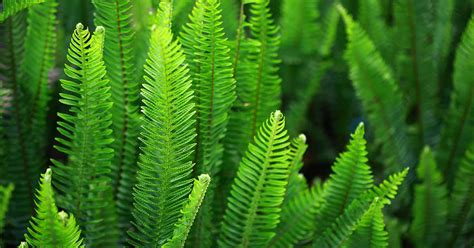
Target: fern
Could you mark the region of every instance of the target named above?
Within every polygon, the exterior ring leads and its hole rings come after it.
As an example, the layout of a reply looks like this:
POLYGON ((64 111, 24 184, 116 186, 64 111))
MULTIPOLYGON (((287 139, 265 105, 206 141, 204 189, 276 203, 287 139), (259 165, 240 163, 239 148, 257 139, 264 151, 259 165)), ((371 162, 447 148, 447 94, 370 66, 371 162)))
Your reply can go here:
POLYGON ((348 38, 348 43, 345 57, 350 67, 350 76, 357 94, 367 114, 369 119, 374 126, 377 141, 383 145, 382 150, 383 154, 386 159, 388 173, 395 171, 400 168, 400 165, 407 166, 412 165, 415 160, 410 147, 410 141, 408 137, 406 124, 404 122, 407 112, 402 96, 390 70, 363 29, 356 23, 352 19, 345 11, 342 7, 338 7, 345 21, 348 38))
POLYGON ((46 0, 5 0, 1 3, 3 4, 3 9, 0 13, 0 23, 5 21, 8 17, 12 16, 17 13, 24 9, 43 2, 46 0))
MULTIPOLYGON (((169 25, 163 23, 152 32, 150 49, 145 69, 145 83, 142 92, 144 106, 142 110, 145 116, 143 130, 140 137, 144 145, 140 154, 139 167, 137 178, 138 182, 134 189, 134 197, 133 224, 135 231, 129 232, 131 238, 130 243, 135 246, 161 246, 172 237, 174 225, 180 216, 180 211, 191 189, 193 164, 190 159, 194 146, 193 140, 195 136, 193 93, 184 54, 179 43, 173 39, 169 25)), ((168 15, 171 7, 168 3, 161 3, 160 13, 162 18, 167 19, 164 15, 168 15)))
POLYGON ((96 8, 95 15, 95 21, 96 25, 104 26, 107 31, 104 44, 104 60, 107 70, 107 75, 110 81, 113 106, 111 110, 112 116, 112 129, 114 133, 114 142, 112 146, 115 152, 112 164, 112 182, 115 200, 117 204, 117 210, 119 217, 119 226, 127 228, 132 217, 129 210, 132 206, 132 190, 135 183, 136 163, 138 152, 137 145, 139 129, 138 117, 139 83, 136 69, 134 44, 135 40, 135 33, 133 28, 132 1, 100 0, 94 0, 93 2, 96 8))
POLYGON ((304 134, 300 134, 297 138, 295 138, 291 141, 288 155, 289 159, 289 166, 290 174, 289 174, 287 190, 286 189, 285 203, 292 199, 296 195, 300 192, 300 190, 305 188, 299 188, 302 183, 306 184, 306 181, 299 172, 303 166, 303 156, 308 146, 306 143, 306 137, 304 134))
POLYGON ((193 189, 189 196, 188 200, 181 211, 182 215, 178 222, 176 224, 173 232, 173 236, 168 242, 163 245, 163 248, 175 248, 184 247, 185 242, 200 207, 204 198, 211 179, 207 174, 203 174, 198 177, 198 180, 194 180, 194 184, 193 189))
POLYGON ((25 238, 28 244, 34 247, 83 247, 81 237, 80 239, 81 232, 76 224, 74 216, 69 216, 64 212, 58 212, 54 198, 54 194, 51 182, 52 177, 52 173, 51 169, 47 169, 45 173, 41 175, 39 189, 37 192, 37 197, 38 201, 36 203, 37 207, 36 211, 37 215, 30 222, 30 228, 28 228, 28 234, 25 234, 25 238))
POLYGON ((438 171, 434 156, 429 148, 425 148, 421 156, 417 171, 417 175, 421 182, 420 184, 415 185, 415 191, 413 209, 414 220, 411 226, 411 233, 414 243, 419 247, 426 245, 430 247, 443 247, 442 233, 445 225, 446 225, 447 210, 447 191, 446 187, 443 183, 442 174, 438 171))
MULTIPOLYGON (((8 209, 10 202, 10 201, 14 188, 13 184, 9 184, 9 185, 5 187, 0 185, 0 235, 4 234, 3 233, 4 228, 5 224, 5 219, 8 209)), ((0 239, 0 245, 3 245, 1 241, 0 239)))
POLYGON ((362 217, 356 229, 348 242, 349 243, 348 247, 364 247, 371 248, 369 247, 381 248, 388 247, 388 233, 384 229, 385 226, 384 221, 384 217, 382 211, 382 206, 380 204, 376 204, 362 217))
POLYGON ((400 172, 392 175, 378 186, 367 191, 351 202, 349 206, 345 210, 329 227, 325 229, 321 236, 317 237, 313 244, 313 247, 341 247, 347 243, 354 231, 360 224, 362 217, 379 204, 385 205, 390 203, 390 200, 395 198, 398 189, 408 173, 408 168, 400 172))
POLYGON ((474 39, 474 18, 471 18, 456 53, 453 81, 454 81, 454 88, 451 97, 451 103, 444 122, 441 134, 441 139, 437 155, 438 162, 442 167, 443 172, 448 180, 448 185, 452 186, 452 180, 457 170, 460 159, 466 150, 469 144, 474 138, 474 84, 471 79, 474 54, 474 49, 473 45, 474 39))
POLYGON ((461 164, 458 171, 457 171, 452 192, 450 197, 448 218, 449 220, 449 229, 450 231, 448 247, 457 247, 457 242, 469 220, 469 216, 474 212, 473 208, 474 204, 474 143, 471 144, 464 157, 461 161, 461 164))
POLYGON ((115 245, 117 240, 115 213, 112 196, 112 190, 109 175, 113 150, 109 147, 113 141, 112 137, 110 109, 111 105, 108 81, 105 77, 105 68, 102 56, 103 50, 104 28, 98 27, 92 36, 81 24, 77 24, 76 28, 72 37, 67 57, 69 62, 65 67, 65 73, 70 79, 61 80, 61 85, 65 92, 60 94, 60 102, 70 108, 68 112, 58 114, 62 120, 58 122, 58 130, 62 137, 55 138, 60 145, 55 146, 58 151, 68 155, 67 164, 52 159, 57 175, 55 185, 63 195, 61 206, 69 212, 74 214, 83 230, 86 244, 90 246, 115 245))
POLYGON ((315 224, 314 220, 322 204, 322 196, 323 192, 321 188, 322 187, 314 186, 310 189, 303 189, 299 191, 297 195, 293 197, 287 205, 282 207, 281 220, 275 232, 276 234, 266 247, 290 247, 295 246, 299 242, 309 238, 312 232, 315 228, 315 224))
POLYGON ((370 168, 367 164, 367 160, 366 142, 364 138, 364 124, 359 124, 351 139, 346 151, 339 156, 332 168, 333 172, 327 184, 323 197, 325 201, 322 206, 320 212, 317 217, 317 234, 320 234, 327 228, 341 215, 354 199, 356 199, 373 186, 373 182, 372 173, 370 168))
POLYGON ((243 158, 232 186, 223 220, 219 245, 223 247, 260 247, 266 245, 275 234, 274 231, 279 221, 280 215, 280 206, 283 201, 289 172, 288 151, 289 143, 283 115, 280 111, 275 111, 263 125, 254 140, 249 146, 245 157, 243 158))
POLYGON ((190 22, 182 28, 181 39, 189 62, 194 91, 197 110, 197 120, 196 124, 197 134, 196 141, 197 145, 194 153, 196 166, 195 174, 207 173, 213 178, 206 197, 196 220, 191 237, 195 246, 209 247, 212 240, 211 233, 217 228, 212 219, 214 215, 213 207, 215 196, 215 189, 219 180, 216 176, 219 173, 223 154, 222 140, 226 132, 229 111, 235 98, 235 83, 233 78, 229 54, 230 50, 227 45, 225 35, 223 31, 220 1, 216 0, 198 0, 190 16, 190 22))

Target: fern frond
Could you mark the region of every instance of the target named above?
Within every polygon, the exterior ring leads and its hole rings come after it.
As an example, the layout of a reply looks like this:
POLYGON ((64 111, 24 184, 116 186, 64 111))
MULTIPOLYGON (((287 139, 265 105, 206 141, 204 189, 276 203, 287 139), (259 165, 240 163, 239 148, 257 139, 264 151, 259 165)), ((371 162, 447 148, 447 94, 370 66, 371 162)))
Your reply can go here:
POLYGON ((138 147, 139 123, 138 119, 139 103, 139 79, 137 75, 135 59, 135 33, 133 24, 132 1, 128 0, 123 1, 109 0, 94 0, 95 10, 95 24, 102 26, 107 30, 104 43, 104 60, 107 71, 107 76, 110 81, 111 92, 113 105, 111 110, 112 114, 112 129, 114 133, 114 142, 112 146, 115 152, 112 164, 112 181, 114 196, 117 206, 117 211, 119 218, 119 225, 123 228, 127 229, 132 218, 131 214, 129 210, 132 206, 132 191, 136 176, 136 165, 138 154, 138 147))
MULTIPOLYGON (((186 202, 186 198, 191 190, 193 165, 190 157, 194 149, 195 128, 193 94, 189 73, 184 54, 178 41, 174 41, 169 25, 161 25, 152 32, 149 55, 145 67, 145 83, 142 92, 144 105, 141 111, 144 113, 143 130, 140 137, 143 143, 142 151, 140 155, 137 179, 137 184, 134 189, 134 200, 133 221, 134 231, 128 232, 131 238, 130 243, 135 246, 161 246, 172 237, 174 225, 180 216, 180 210, 186 202)), ((160 12, 162 16, 170 8, 169 3, 161 3, 160 12)))
POLYGON ((373 188, 364 193, 348 205, 342 214, 319 236, 317 238, 313 244, 313 247, 343 247, 347 242, 359 224, 363 216, 371 209, 379 205, 383 205, 390 204, 390 200, 394 199, 397 193, 399 186, 401 185, 408 173, 408 168, 402 171, 389 176, 389 178, 376 187, 373 188))
POLYGON ((168 242, 163 245, 163 248, 180 248, 184 247, 187 237, 190 231, 203 200, 211 179, 208 174, 204 174, 199 176, 197 180, 194 181, 193 189, 188 198, 188 200, 181 211, 182 216, 176 224, 173 232, 173 236, 168 242))
POLYGON ((0 14, 0 23, 5 21, 8 17, 12 16, 24 9, 28 8, 36 4, 38 4, 43 2, 46 0, 4 0, 2 3, 3 7, 2 11, 3 10, 0 14))
POLYGON ((83 230, 86 244, 90 246, 115 246, 117 241, 116 225, 114 217, 115 211, 113 203, 111 183, 109 176, 113 151, 110 146, 113 141, 112 134, 110 109, 112 105, 110 99, 109 86, 103 60, 103 51, 104 27, 98 27, 92 36, 81 24, 77 24, 76 28, 72 37, 67 57, 69 62, 65 67, 64 71, 68 79, 61 80, 61 85, 64 90, 60 95, 60 102, 69 108, 68 113, 59 113, 58 132, 62 135, 55 140, 60 144, 55 146, 58 151, 68 156, 68 161, 64 163, 53 160, 57 177, 55 185, 63 195, 61 206, 69 212, 74 214, 83 230))
POLYGON ((468 225, 469 217, 474 211, 474 143, 471 144, 464 157, 461 161, 461 164, 454 180, 454 186, 450 197, 448 218, 449 216, 449 229, 450 231, 448 247, 456 247, 457 242, 463 233, 464 227, 468 225))
POLYGON ((181 38, 190 68, 197 110, 197 121, 196 125, 197 133, 197 145, 194 153, 196 166, 195 173, 199 174, 208 173, 213 180, 210 185, 208 192, 197 218, 190 238, 195 246, 209 247, 212 241, 211 232, 215 231, 217 226, 212 219, 218 216, 213 211, 216 184, 219 180, 217 176, 221 167, 223 152, 222 140, 226 133, 229 112, 235 98, 235 83, 232 73, 231 61, 229 55, 230 50, 227 44, 222 25, 221 5, 219 0, 198 0, 194 7, 188 24, 182 28, 181 38))
POLYGON ((299 192, 287 205, 282 207, 281 220, 275 232, 276 234, 268 244, 267 247, 294 247, 298 242, 308 238, 315 229, 315 219, 318 211, 319 211, 323 201, 322 190, 317 187, 313 187, 310 189, 305 189, 299 192))
POLYGON ((281 209, 280 208, 284 198, 289 171, 288 152, 289 143, 287 134, 284 117, 280 111, 276 111, 270 115, 270 117, 261 127, 259 132, 255 138, 253 143, 249 144, 248 150, 240 165, 235 179, 232 186, 225 213, 223 220, 219 241, 219 245, 223 247, 260 247, 266 245, 275 234, 274 230, 279 222, 281 209))
MULTIPOLYGON (((8 184, 8 186, 1 186, 0 184, 0 235, 4 234, 3 233, 4 228, 5 224, 5 218, 9 207, 10 201, 14 188, 13 184, 8 184)), ((3 245, 1 241, 1 238, 0 241, 0 245, 3 245)))
POLYGON ((304 164, 302 160, 308 146, 306 143, 306 137, 304 134, 300 134, 298 137, 293 139, 290 144, 288 156, 289 158, 289 168, 290 172, 288 180, 288 184, 285 196, 284 204, 291 200, 295 196, 305 187, 301 188, 302 183, 306 183, 304 176, 299 173, 304 164))
POLYGON ((373 183, 372 171, 368 165, 366 146, 366 142, 364 138, 364 126, 361 122, 355 131, 347 147, 347 151, 343 153, 337 158, 335 163, 332 168, 334 173, 331 175, 324 192, 324 202, 317 217, 317 233, 321 234, 328 227, 340 216, 341 216, 354 199, 356 199, 372 187, 373 183))
POLYGON ((407 112, 406 106, 403 105, 403 98, 389 68, 384 62, 376 48, 363 29, 347 14, 343 8, 339 6, 339 9, 345 21, 348 38, 348 43, 345 57, 350 67, 350 78, 352 79, 353 85, 368 117, 374 127, 376 139, 382 146, 382 151, 387 163, 387 172, 390 173, 399 169, 401 165, 406 166, 412 165, 415 160, 410 147, 410 141, 408 137, 406 124, 404 122, 407 112))
POLYGON ((423 246, 434 247, 444 247, 443 233, 445 229, 448 209, 447 194, 448 194, 446 186, 443 181, 442 175, 438 170, 433 154, 427 146, 423 151, 420 158, 420 162, 417 168, 417 177, 421 180, 420 184, 415 185, 414 202, 412 211, 414 218, 410 230, 414 243, 419 247, 423 246))
POLYGON ((360 222, 355 230, 353 234, 348 242, 349 243, 348 247, 358 248, 362 247, 371 248, 383 248, 388 247, 388 234, 385 230, 384 216, 382 210, 383 205, 379 204, 375 204, 361 219, 360 222))
POLYGON ((80 238, 81 232, 75 221, 74 216, 70 215, 69 218, 65 212, 58 212, 54 198, 54 194, 51 182, 52 176, 52 172, 50 168, 48 168, 45 173, 41 175, 39 189, 37 190, 36 215, 30 222, 30 226, 26 235, 25 233, 25 238, 28 244, 34 247, 83 247, 81 236, 80 238))
POLYGON ((452 180, 457 170, 458 165, 469 144, 474 138, 474 84, 472 80, 474 73, 472 69, 474 65, 474 18, 471 19, 462 37, 461 42, 456 51, 456 56, 454 66, 454 74, 453 78, 454 84, 454 88, 452 92, 450 106, 443 124, 440 143, 437 154, 438 164, 442 166, 442 170, 448 181, 448 186, 451 187, 453 182, 452 180))

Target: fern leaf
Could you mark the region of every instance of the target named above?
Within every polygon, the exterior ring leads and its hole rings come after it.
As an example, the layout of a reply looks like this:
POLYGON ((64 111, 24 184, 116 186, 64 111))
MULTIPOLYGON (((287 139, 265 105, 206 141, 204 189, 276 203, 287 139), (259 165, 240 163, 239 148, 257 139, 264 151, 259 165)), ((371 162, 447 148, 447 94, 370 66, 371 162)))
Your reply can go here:
POLYGON ((281 220, 276 230, 276 234, 266 247, 294 247, 298 242, 308 238, 315 229, 315 224, 314 220, 322 204, 322 190, 317 187, 313 187, 313 188, 300 191, 287 205, 282 207, 281 220))
POLYGON ((266 245, 275 234, 274 231, 279 221, 281 208, 280 207, 283 201, 287 182, 286 181, 289 174, 288 149, 289 145, 284 117, 280 111, 275 111, 263 125, 254 140, 249 146, 248 150, 240 165, 235 179, 232 186, 225 213, 223 220, 219 244, 223 247, 260 247, 266 245))
POLYGON ((384 218, 382 210, 382 206, 379 204, 372 207, 361 219, 356 229, 348 242, 349 243, 348 247, 358 248, 363 247, 372 248, 370 247, 379 248, 383 248, 388 247, 388 234, 385 230, 384 218))
POLYGON ((104 47, 104 60, 107 70, 107 75, 110 81, 111 92, 113 105, 111 110, 112 114, 112 129, 114 133, 114 142, 112 146, 115 152, 112 164, 112 180, 114 195, 117 206, 117 211, 119 218, 119 225, 123 228, 127 229, 132 218, 131 214, 129 210, 132 206, 132 191, 136 176, 136 163, 138 155, 138 143, 139 125, 138 121, 139 97, 139 80, 137 76, 135 57, 135 34, 133 24, 132 5, 132 1, 128 0, 124 1, 106 0, 94 0, 95 9, 95 21, 96 25, 104 26, 107 31, 105 36, 104 47))
POLYGON ((468 147, 469 143, 474 139, 474 84, 471 79, 474 54, 474 18, 471 18, 459 46, 456 51, 456 56, 454 66, 454 74, 453 78, 454 84, 454 88, 451 97, 451 103, 444 122, 441 134, 441 139, 437 155, 438 163, 442 166, 442 170, 448 181, 448 187, 452 186, 452 179, 456 173, 459 162, 468 147))
POLYGON ((390 204, 390 200, 394 199, 400 186, 408 173, 408 169, 406 169, 401 172, 390 175, 388 179, 383 182, 378 186, 371 189, 364 193, 348 205, 342 215, 341 215, 318 237, 313 244, 313 247, 341 247, 346 244, 356 228, 358 227, 363 216, 379 204, 384 204, 382 205, 390 204))
MULTIPOLYGON (((10 202, 10 201, 14 188, 13 184, 9 184, 8 186, 0 186, 0 235, 4 233, 3 232, 5 224, 5 219, 8 209, 10 202)), ((1 239, 0 241, 0 245, 4 245, 1 243, 1 239)))
POLYGON ((363 29, 356 23, 352 19, 345 11, 342 7, 338 7, 345 21, 348 38, 348 43, 345 57, 350 67, 350 75, 354 87, 368 117, 375 129, 375 134, 377 141, 383 145, 382 150, 383 154, 387 161, 387 172, 390 173, 399 169, 400 165, 407 166, 412 165, 415 160, 410 148, 410 142, 408 138, 406 125, 404 121, 407 112, 402 96, 390 70, 384 62, 379 53, 363 29))
POLYGON ((456 247, 456 241, 461 240, 460 238, 463 233, 464 228, 467 224, 470 216, 474 211, 474 143, 471 144, 464 157, 461 162, 461 164, 455 178, 453 190, 450 197, 449 208, 449 228, 451 233, 449 236, 449 242, 447 247, 456 247))
POLYGON ((364 137, 364 126, 361 122, 353 135, 346 151, 339 156, 332 168, 333 172, 327 184, 325 192, 323 197, 325 201, 317 217, 317 233, 320 233, 331 225, 344 211, 351 203, 355 199, 362 195, 366 191, 372 187, 373 183, 372 172, 370 168, 367 164, 368 161, 367 157, 366 144, 364 137))
MULTIPOLYGON (((191 189, 193 164, 190 158, 194 147, 195 130, 193 93, 184 54, 179 43, 174 40, 169 26, 163 25, 158 27, 152 32, 150 49, 145 69, 145 83, 142 92, 144 105, 142 109, 144 116, 143 130, 140 137, 143 143, 139 161, 138 182, 134 189, 134 196, 133 225, 136 229, 128 234, 131 238, 130 243, 135 246, 161 246, 172 237, 174 225, 180 216, 180 211, 191 189)), ((162 3, 160 11, 162 16, 170 8, 169 3, 162 3)))
POLYGON ((446 223, 448 207, 447 198, 447 189, 443 182, 442 175, 438 170, 434 157, 430 149, 426 147, 421 155, 420 162, 417 169, 417 175, 421 182, 420 184, 415 185, 413 212, 414 219, 411 225, 411 233, 414 243, 418 246, 443 247, 443 242, 442 238, 446 223))
POLYGON ((299 174, 300 171, 304 164, 302 160, 308 146, 306 143, 306 137, 304 134, 300 134, 297 138, 294 138, 291 142, 288 155, 289 159, 289 166, 290 174, 289 176, 285 199, 285 203, 292 199, 291 198, 299 193, 301 189, 300 187, 303 180, 305 184, 306 182, 303 175, 299 174))
POLYGON ((54 194, 51 182, 52 176, 52 171, 48 168, 45 173, 41 175, 39 190, 37 190, 36 215, 30 222, 30 228, 28 228, 28 234, 25 234, 25 238, 28 244, 34 247, 83 247, 81 236, 80 238, 81 232, 76 224, 74 217, 73 215, 68 216, 65 212, 58 212, 54 198, 54 194))
POLYGON ((3 22, 9 17, 14 15, 22 10, 37 4, 44 2, 46 0, 5 0, 1 3, 3 4, 3 8, 1 12, 0 13, 0 23, 3 22))
POLYGON ((59 145, 55 146, 58 151, 68 155, 68 161, 64 163, 53 160, 57 177, 55 185, 63 195, 61 206, 69 212, 74 214, 83 230, 85 241, 88 246, 115 246, 117 239, 115 213, 112 196, 112 190, 109 176, 113 151, 110 146, 113 141, 112 135, 110 110, 112 103, 110 99, 108 80, 105 79, 106 72, 103 60, 103 50, 104 28, 98 26, 93 35, 79 23, 72 37, 67 57, 69 62, 65 67, 65 73, 69 79, 61 80, 61 85, 65 92, 60 94, 60 102, 69 108, 69 112, 57 114, 62 120, 58 122, 58 130, 61 136, 56 138, 59 145))
POLYGON ((216 184, 219 180, 217 176, 221 167, 223 152, 222 140, 226 133, 229 112, 235 98, 235 84, 232 73, 231 61, 229 55, 230 50, 228 47, 222 25, 221 5, 219 0, 197 0, 188 24, 182 28, 181 38, 186 55, 189 62, 194 91, 197 110, 197 121, 196 125, 197 133, 196 141, 197 145, 194 153, 196 166, 195 173, 199 174, 208 173, 213 180, 210 185, 208 192, 194 225, 190 238, 195 246, 209 247, 212 240, 211 234, 217 227, 213 219, 216 215, 213 208, 216 192, 216 184))
POLYGON ((207 174, 204 174, 200 176, 199 175, 198 180, 194 180, 194 184, 193 189, 189 196, 187 203, 183 207, 181 211, 182 215, 178 222, 176 224, 173 232, 173 236, 168 242, 163 245, 163 248, 180 248, 184 247, 187 237, 190 231, 203 200, 211 179, 207 174))

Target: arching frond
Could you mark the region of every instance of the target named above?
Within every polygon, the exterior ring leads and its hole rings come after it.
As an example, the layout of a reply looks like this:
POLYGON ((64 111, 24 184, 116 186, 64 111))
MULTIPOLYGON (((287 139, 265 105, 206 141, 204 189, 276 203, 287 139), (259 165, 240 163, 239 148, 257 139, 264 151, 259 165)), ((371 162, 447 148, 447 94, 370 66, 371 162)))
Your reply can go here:
POLYGON ((445 175, 448 181, 448 186, 451 187, 453 182, 452 180, 457 170, 459 163, 469 144, 474 138, 474 83, 472 79, 474 75, 474 71, 472 69, 474 65, 474 18, 471 19, 462 37, 461 42, 456 51, 456 56, 454 66, 454 74, 453 78, 454 88, 452 92, 450 106, 446 115, 441 134, 441 138, 437 154, 438 163, 442 168, 445 175))
POLYGON ((180 248, 184 247, 187 237, 190 231, 203 200, 211 179, 207 174, 204 174, 199 176, 197 180, 194 181, 193 189, 189 196, 187 203, 183 207, 181 211, 182 215, 179 220, 176 224, 173 232, 173 236, 168 242, 163 245, 163 248, 180 248))
POLYGON ((276 111, 270 115, 270 117, 261 127, 259 132, 255 138, 253 143, 249 144, 248 150, 240 165, 235 179, 232 186, 225 213, 223 220, 219 241, 219 245, 223 247, 260 247, 266 245, 275 234, 274 230, 279 222, 281 207, 284 198, 288 175, 289 175, 288 149, 289 145, 287 132, 285 129, 285 124, 284 117, 280 111, 276 111))
POLYGON ((328 181, 323 195, 324 201, 316 220, 317 224, 317 234, 321 234, 326 228, 330 227, 337 218, 342 215, 351 202, 361 196, 363 193, 371 188, 373 184, 372 172, 368 164, 366 146, 366 142, 364 138, 364 126, 361 122, 352 136, 352 137, 347 147, 347 151, 343 153, 337 158, 335 163, 332 168, 333 173, 328 181))
POLYGON ((111 92, 113 105, 111 110, 112 116, 112 126, 114 141, 112 147, 115 151, 114 158, 112 162, 112 181, 114 196, 117 206, 117 211, 119 218, 119 224, 123 229, 128 229, 130 220, 133 219, 129 210, 132 206, 132 191, 136 176, 136 165, 138 154, 138 143, 139 123, 138 119, 139 101, 139 74, 136 69, 135 52, 135 33, 133 23, 132 1, 128 0, 123 1, 109 0, 93 0, 95 7, 95 21, 96 25, 104 26, 107 31, 105 35, 104 48, 104 60, 107 71, 107 76, 110 81, 111 92))
MULTIPOLYGON (((7 212, 9 208, 10 201, 14 188, 13 184, 8 184, 10 185, 4 186, 0 185, 0 235, 4 233, 3 232, 5 224, 5 219, 7 212)), ((3 245, 1 241, 0 239, 0 245, 3 245)))
POLYGON ((217 176, 221 167, 223 152, 222 140, 226 133, 229 111, 235 99, 235 83, 232 73, 231 61, 229 55, 230 51, 223 30, 220 0, 197 0, 193 9, 189 23, 182 28, 181 38, 190 67, 197 110, 197 120, 196 124, 197 134, 197 145, 194 153, 196 166, 195 174, 209 174, 213 180, 210 185, 208 192, 194 225, 190 238, 195 246, 209 247, 213 241, 211 234, 218 227, 213 219, 217 217, 213 209, 216 185, 219 180, 217 176))
POLYGON ((411 236, 415 244, 419 247, 423 246, 436 247, 443 247, 444 241, 444 234, 448 210, 448 206, 447 197, 448 193, 441 174, 438 169, 433 154, 427 146, 422 153, 420 158, 420 162, 417 168, 417 176, 422 182, 416 185, 415 184, 414 202, 412 211, 414 219, 411 225, 411 236))
POLYGON ((60 144, 54 147, 60 152, 68 156, 66 163, 53 160, 56 176, 55 185, 63 195, 60 202, 62 207, 75 215, 82 229, 85 239, 85 243, 90 246, 116 246, 117 239, 115 213, 112 196, 112 190, 109 176, 113 150, 109 147, 113 141, 112 135, 110 110, 112 103, 110 99, 109 87, 102 55, 103 51, 104 27, 98 27, 93 35, 81 24, 77 24, 71 40, 67 58, 70 63, 65 65, 65 73, 69 78, 61 81, 61 85, 64 90, 60 95, 60 102, 69 108, 68 112, 58 114, 61 119, 58 123, 58 132, 62 135, 55 140, 60 144))
POLYGON ((302 160, 308 146, 306 143, 306 137, 304 134, 300 134, 298 137, 293 139, 290 144, 288 156, 289 158, 289 165, 290 175, 289 175, 287 188, 285 196, 284 204, 289 202, 295 196, 305 189, 307 189, 307 186, 302 186, 302 183, 306 184, 306 180, 305 180, 304 176, 299 173, 304 164, 302 160))
MULTIPOLYGON (((180 211, 185 203, 188 195, 191 190, 192 180, 193 164, 190 158, 194 148, 195 128, 193 94, 189 72, 180 43, 174 40, 169 25, 159 25, 152 33, 150 44, 150 49, 145 67, 145 82, 142 92, 144 106, 141 111, 144 113, 143 130, 140 137, 143 143, 142 151, 140 155, 137 182, 134 191, 133 225, 135 230, 128 232, 131 238, 130 243, 135 246, 161 246, 172 237, 175 224, 181 216, 180 211)), ((160 9, 160 16, 166 15, 170 9, 169 3, 162 3, 160 9)))
POLYGON ((9 17, 24 9, 43 2, 46 0, 4 0, 2 3, 3 7, 2 11, 0 13, 0 23, 4 21, 9 17))
POLYGON ((349 243, 348 247, 358 248, 362 247, 371 248, 383 248, 388 247, 388 234, 385 230, 384 216, 382 210, 383 205, 377 204, 372 206, 362 218, 356 229, 348 242, 349 243))
POLYGON ((32 218, 28 232, 25 236, 27 243, 33 247, 83 247, 80 230, 76 223, 73 215, 68 216, 65 212, 59 212, 55 202, 53 189, 51 183, 52 175, 52 171, 48 168, 45 173, 41 175, 39 188, 37 191, 36 216, 32 218))

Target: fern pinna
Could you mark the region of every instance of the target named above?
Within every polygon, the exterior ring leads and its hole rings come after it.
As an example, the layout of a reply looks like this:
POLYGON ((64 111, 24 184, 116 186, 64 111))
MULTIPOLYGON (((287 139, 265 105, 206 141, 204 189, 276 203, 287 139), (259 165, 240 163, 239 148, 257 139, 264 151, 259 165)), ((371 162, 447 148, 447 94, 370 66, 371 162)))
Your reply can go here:
POLYGON ((53 159, 57 179, 54 184, 62 194, 60 200, 60 206, 75 215, 86 239, 86 244, 93 246, 105 246, 115 244, 117 239, 116 226, 116 215, 113 202, 110 174, 113 150, 110 146, 113 141, 112 135, 110 110, 111 106, 109 82, 106 78, 106 72, 103 57, 103 47, 105 31, 100 25, 92 35, 81 23, 78 23, 72 37, 67 57, 70 64, 65 64, 65 73, 69 78, 60 81, 64 92, 60 94, 60 102, 69 108, 68 112, 58 114, 61 119, 58 123, 58 132, 62 135, 56 139, 59 144, 55 146, 58 151, 68 155, 68 159, 65 163, 53 159))
POLYGON ((104 61, 107 68, 107 76, 110 80, 112 107, 111 111, 112 115, 112 126, 114 141, 112 146, 114 150, 114 158, 112 162, 112 181, 114 198, 117 204, 117 211, 119 215, 120 226, 128 229, 131 216, 129 209, 132 207, 132 188, 135 183, 136 163, 138 155, 138 148, 139 118, 138 114, 139 104, 139 77, 140 73, 136 70, 137 66, 135 59, 135 32, 133 28, 132 1, 100 0, 94 0, 95 10, 95 21, 96 25, 103 26, 107 31, 105 35, 104 48, 104 61))
POLYGON ((226 133, 229 112, 235 98, 235 83, 232 75, 231 62, 229 55, 230 51, 223 31, 220 1, 214 0, 197 0, 188 24, 182 28, 181 38, 190 68, 190 74, 193 79, 193 87, 195 95, 196 109, 196 147, 194 154, 195 170, 197 174, 206 173, 210 175, 213 180, 210 185, 209 190, 197 218, 191 234, 191 238, 196 246, 209 247, 212 242, 211 233, 217 228, 213 220, 215 213, 213 209, 216 185, 219 180, 216 176, 220 170, 223 153, 223 146, 222 141, 226 133))
POLYGON ((195 109, 194 96, 184 53, 179 42, 173 39, 170 27, 169 19, 171 8, 169 3, 160 3, 161 22, 152 32, 150 44, 150 49, 145 69, 145 82, 142 92, 144 105, 142 109, 144 116, 143 130, 140 136, 143 143, 142 152, 140 156, 137 183, 134 189, 133 225, 136 230, 128 232, 131 238, 130 243, 135 246, 150 246, 155 247, 162 246, 173 234, 173 227, 180 217, 180 211, 184 204, 191 189, 193 166, 191 155, 195 146, 195 109))

